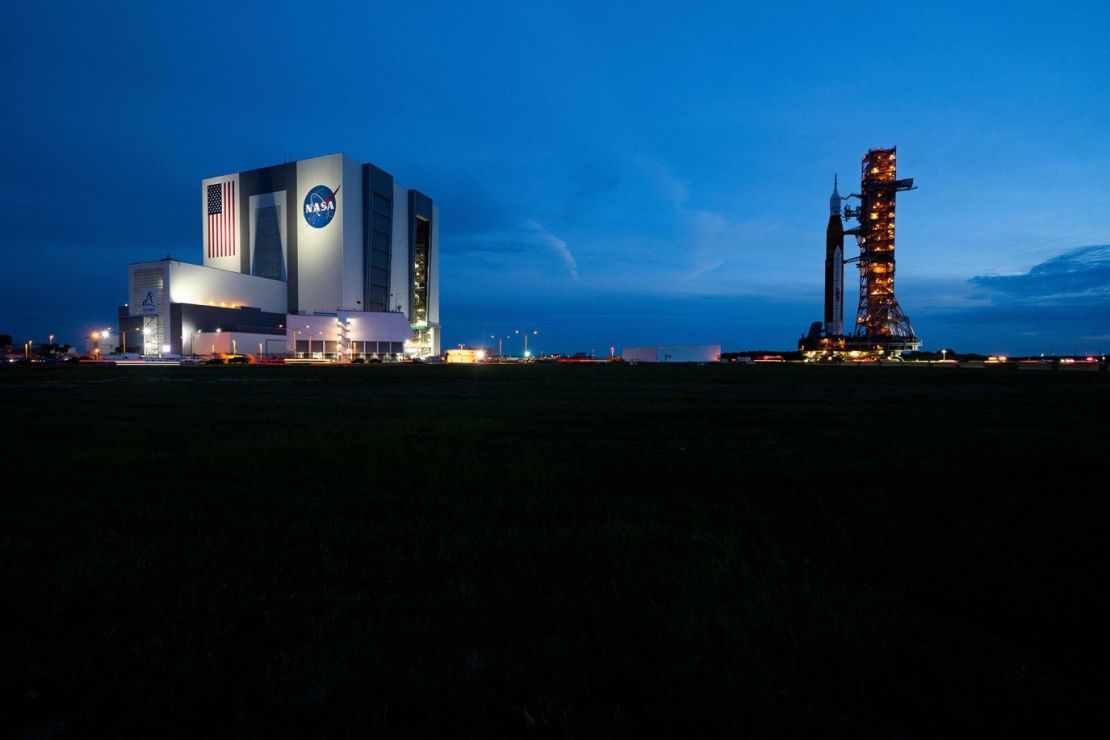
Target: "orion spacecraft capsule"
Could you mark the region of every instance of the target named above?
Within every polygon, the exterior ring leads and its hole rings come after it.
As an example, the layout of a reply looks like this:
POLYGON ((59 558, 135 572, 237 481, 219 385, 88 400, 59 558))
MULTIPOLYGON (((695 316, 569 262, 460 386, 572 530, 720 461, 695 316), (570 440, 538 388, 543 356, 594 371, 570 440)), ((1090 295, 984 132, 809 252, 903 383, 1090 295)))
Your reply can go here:
POLYGON ((843 336, 844 236, 844 229, 840 211, 842 199, 838 191, 837 177, 834 175, 834 189, 830 199, 830 214, 826 234, 825 285, 824 320, 825 335, 829 337, 843 336))

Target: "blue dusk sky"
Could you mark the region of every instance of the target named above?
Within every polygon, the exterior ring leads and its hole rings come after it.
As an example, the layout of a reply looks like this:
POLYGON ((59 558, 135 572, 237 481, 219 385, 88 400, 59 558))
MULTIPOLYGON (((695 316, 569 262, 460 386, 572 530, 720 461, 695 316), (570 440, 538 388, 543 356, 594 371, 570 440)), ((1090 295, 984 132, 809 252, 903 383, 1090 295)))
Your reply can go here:
POLYGON ((1110 351, 1110 3, 976 2, 849 3, 517 2, 398 3, 57 2, 9 3, 0 32, 0 118, 6 227, 0 231, 0 329, 20 342, 52 333, 76 344, 93 327, 114 326, 116 306, 126 301, 126 264, 165 256, 202 261, 198 185, 208 176, 340 151, 388 170, 402 183, 429 193, 440 207, 443 346, 474 345, 519 328, 539 330, 537 349, 570 352, 649 344, 720 342, 725 350, 790 347, 821 311, 825 227, 833 175, 839 172, 843 192, 858 190, 860 158, 869 147, 899 146, 899 176, 916 178, 919 190, 899 196, 897 294, 926 347, 1013 353, 1110 351))

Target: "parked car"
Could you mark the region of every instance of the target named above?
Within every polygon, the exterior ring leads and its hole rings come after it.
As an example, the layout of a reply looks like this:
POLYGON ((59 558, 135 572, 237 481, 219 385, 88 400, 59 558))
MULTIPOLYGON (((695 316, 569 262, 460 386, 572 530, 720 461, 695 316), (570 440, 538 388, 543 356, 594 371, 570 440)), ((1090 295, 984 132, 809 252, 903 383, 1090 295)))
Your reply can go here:
POLYGON ((205 363, 207 365, 220 365, 225 364, 225 359, 217 357, 209 358, 205 363))

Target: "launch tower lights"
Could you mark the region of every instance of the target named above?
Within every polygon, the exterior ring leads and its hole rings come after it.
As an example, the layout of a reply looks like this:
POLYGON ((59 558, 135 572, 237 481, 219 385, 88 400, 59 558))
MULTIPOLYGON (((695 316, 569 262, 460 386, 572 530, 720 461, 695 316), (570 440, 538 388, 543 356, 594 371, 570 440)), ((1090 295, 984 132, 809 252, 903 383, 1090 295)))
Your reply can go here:
POLYGON ((862 161, 861 193, 848 197, 857 197, 861 203, 858 208, 845 207, 844 216, 858 218, 859 226, 844 233, 856 235, 860 248, 859 264, 860 276, 859 302, 854 331, 848 343, 850 348, 896 353, 907 350, 916 350, 921 344, 898 302, 894 290, 895 258, 895 208, 896 192, 913 190, 913 179, 896 180, 896 148, 868 150, 862 161))
POLYGON ((920 348, 920 342, 896 299, 894 289, 895 259, 895 200, 897 192, 914 189, 913 179, 898 180, 896 176, 896 148, 869 150, 862 159, 861 192, 841 197, 836 182, 830 201, 830 217, 826 233, 825 290, 824 322, 814 322, 799 342, 799 349, 810 359, 856 358, 894 356, 920 348), (854 327, 846 332, 843 324, 843 264, 856 262, 860 271, 859 303, 854 327), (856 235, 860 250, 859 257, 844 258, 843 240, 845 235, 856 235), (844 231, 840 208, 841 202, 852 198, 859 199, 859 207, 843 207, 843 218, 858 218, 858 226, 844 231))

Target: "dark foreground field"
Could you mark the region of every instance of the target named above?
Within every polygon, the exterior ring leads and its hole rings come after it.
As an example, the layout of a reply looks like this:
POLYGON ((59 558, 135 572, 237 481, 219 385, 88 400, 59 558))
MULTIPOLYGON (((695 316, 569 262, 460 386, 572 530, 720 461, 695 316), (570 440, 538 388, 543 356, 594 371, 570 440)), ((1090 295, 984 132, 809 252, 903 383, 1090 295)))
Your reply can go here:
POLYGON ((249 367, 154 368, 0 368, 4 476, 0 522, 0 708, 0 735, 20 737, 135 736, 338 737, 361 736, 832 736, 927 737, 1100 734, 1110 728, 1110 590, 1106 451, 1110 385, 1108 374, 893 368, 568 366, 496 367, 249 367))

